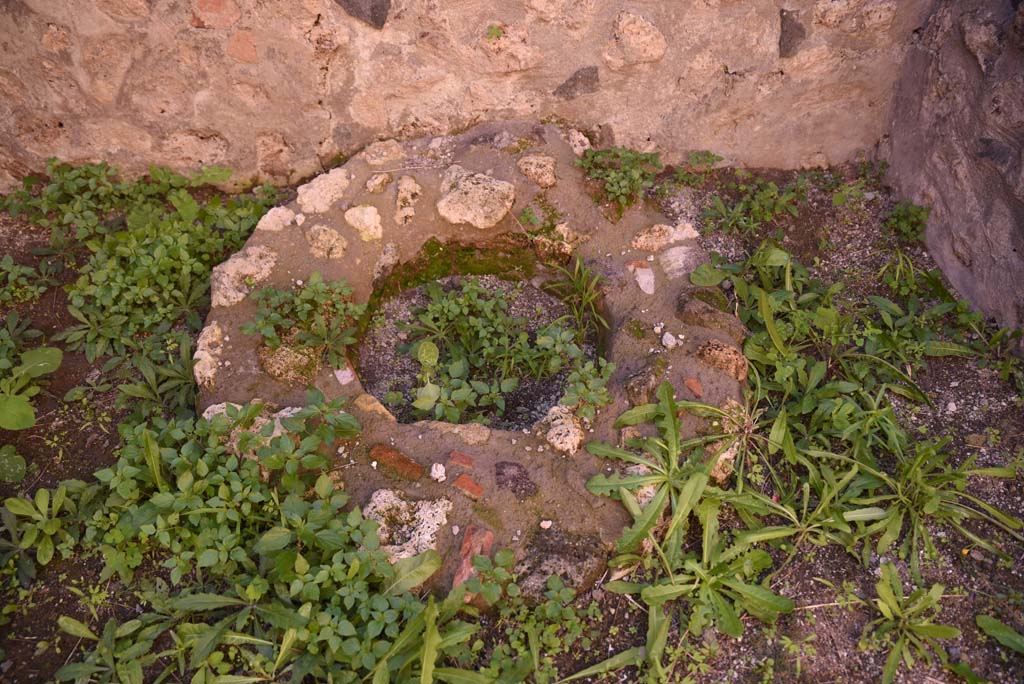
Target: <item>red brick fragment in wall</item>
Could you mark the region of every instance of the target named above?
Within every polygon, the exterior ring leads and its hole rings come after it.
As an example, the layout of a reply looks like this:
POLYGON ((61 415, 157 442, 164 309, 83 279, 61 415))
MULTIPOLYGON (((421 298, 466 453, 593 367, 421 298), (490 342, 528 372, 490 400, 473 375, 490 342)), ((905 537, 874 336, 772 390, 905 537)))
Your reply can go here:
MULTIPOLYGON (((473 566, 473 557, 478 556, 490 556, 495 534, 489 530, 472 524, 466 528, 460 549, 460 564, 453 581, 453 589, 463 584, 478 573, 473 566)), ((474 595, 468 593, 464 601, 468 603, 473 600, 474 595)))
POLYGON ((689 389, 696 399, 701 399, 703 396, 703 387, 701 381, 697 378, 686 378, 684 381, 685 386, 689 389))
POLYGON ((450 464, 470 469, 474 467, 474 458, 468 454, 454 449, 450 454, 449 460, 450 464))
POLYGON ((484 488, 481 486, 467 474, 463 473, 457 477, 453 483, 455 487, 471 498, 478 499, 484 494, 484 488))
POLYGON ((240 30, 233 33, 231 37, 228 39, 225 52, 228 56, 242 63, 255 63, 259 60, 254 37, 253 32, 246 30, 240 30))
POLYGON ((376 461, 381 465, 387 468, 403 478, 412 481, 417 481, 422 477, 425 471, 424 467, 393 447, 383 444, 378 444, 372 448, 369 455, 371 459, 376 461))

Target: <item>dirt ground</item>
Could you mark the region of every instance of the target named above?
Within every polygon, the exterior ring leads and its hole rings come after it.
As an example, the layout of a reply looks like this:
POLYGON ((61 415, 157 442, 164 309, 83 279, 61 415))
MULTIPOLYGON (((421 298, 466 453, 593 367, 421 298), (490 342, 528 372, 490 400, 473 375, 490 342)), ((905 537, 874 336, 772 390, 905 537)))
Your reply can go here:
MULTIPOLYGON (((880 563, 899 560, 872 555, 868 568, 836 546, 820 548, 809 545, 773 579, 772 589, 794 600, 797 609, 768 629, 748 617, 743 639, 730 639, 708 630, 700 640, 685 633, 685 619, 676 614, 668 649, 677 656, 671 681, 696 683, 866 683, 880 681, 885 654, 858 649, 861 631, 870 618, 866 609, 845 609, 843 583, 858 596, 872 597, 880 563)), ((813 185, 798 217, 786 217, 752 235, 728 235, 703 230, 702 246, 734 259, 752 251, 764 237, 774 235, 821 279, 846 282, 851 295, 887 294, 877 274, 894 246, 880 227, 894 200, 884 188, 874 188, 866 199, 839 208, 832 205, 832 194, 813 185)), ((56 618, 62 614, 81 619, 129 614, 136 610, 132 596, 114 581, 99 583, 100 558, 76 558, 54 562, 42 570, 32 588, 4 592, 0 599, 8 623, 0 628, 0 646, 7 654, 0 666, 0 680, 7 682, 43 682, 73 656, 77 641, 57 631, 56 618)), ((85 400, 64 401, 67 391, 99 380, 103 359, 89 364, 83 356, 69 353, 37 402, 39 418, 36 428, 16 433, 0 431, 0 444, 14 444, 31 466, 21 486, 0 485, 0 498, 73 478, 87 479, 92 472, 113 462, 118 442, 116 427, 121 415, 114 386, 87 391, 85 400)), ((931 398, 931 406, 895 401, 899 418, 913 431, 931 437, 948 435, 956 462, 975 456, 980 466, 1006 465, 1024 453, 1024 404, 1017 388, 971 358, 934 359, 915 379, 931 398)), ((999 561, 977 548, 965 547, 963 538, 936 529, 940 558, 923 564, 926 583, 942 582, 946 595, 939 621, 960 628, 962 636, 947 643, 951 658, 965 660, 980 676, 1001 684, 1024 682, 1024 658, 1000 647, 978 630, 973 619, 981 612, 992 614, 1021 631, 1024 625, 1024 549, 994 535, 1012 562, 999 561)), ((592 650, 578 649, 557 661, 564 676, 626 648, 643 644, 647 618, 640 606, 599 586, 579 597, 581 607, 596 601, 604 618, 594 628, 605 636, 592 650)), ((702 225, 701 213, 713 192, 724 194, 731 170, 719 170, 698 189, 682 188, 648 200, 672 218, 702 225)), ((46 245, 47 231, 0 214, 0 242, 19 264, 39 263, 33 249, 46 245)), ((47 337, 71 324, 62 288, 53 287, 37 302, 15 308, 47 337)), ((1013 515, 1024 516, 1024 478, 975 481, 970 490, 1013 515)), ((959 681, 938 666, 918 664, 911 670, 901 669, 896 682, 916 684, 959 681)), ((795 180, 795 172, 754 171, 781 184, 795 180)), ((636 670, 627 669, 598 681, 636 682, 636 670)), ((935 266, 923 248, 912 253, 920 268, 935 266)), ((71 269, 58 276, 63 284, 75 278, 71 269)), ((856 168, 837 170, 852 179, 856 168)))

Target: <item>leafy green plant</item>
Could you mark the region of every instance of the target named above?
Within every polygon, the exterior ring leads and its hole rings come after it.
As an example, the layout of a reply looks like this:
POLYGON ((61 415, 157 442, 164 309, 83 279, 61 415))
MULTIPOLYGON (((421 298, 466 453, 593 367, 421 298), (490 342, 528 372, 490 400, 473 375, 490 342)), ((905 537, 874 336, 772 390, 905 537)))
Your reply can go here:
POLYGON ((41 280, 35 269, 27 266, 23 266, 15 263, 9 254, 0 259, 0 303, 9 304, 19 304, 35 300, 47 290, 48 286, 45 280, 41 280))
POLYGON ((1017 473, 1017 467, 973 468, 974 456, 960 465, 949 464, 947 454, 942 448, 948 440, 939 442, 922 441, 916 444, 913 458, 900 458, 893 476, 864 464, 857 466, 864 474, 861 484, 877 492, 857 497, 855 503, 884 508, 889 514, 866 529, 865 534, 879 533, 875 551, 883 553, 893 546, 901 536, 900 557, 909 557, 914 580, 921 583, 919 554, 923 550, 933 559, 937 554, 929 529, 929 524, 948 526, 990 553, 1005 558, 1006 554, 991 541, 972 531, 965 523, 969 521, 983 522, 999 528, 1019 541, 1024 541, 1018 531, 1024 526, 1023 522, 999 510, 965 490, 970 476, 1013 478, 1017 473))
POLYGON ((529 334, 526 320, 508 315, 509 304, 504 294, 487 290, 475 279, 465 279, 459 288, 447 290, 435 282, 425 285, 429 303, 416 313, 416 322, 407 326, 411 342, 404 348, 420 363, 421 371, 413 407, 440 420, 459 422, 487 420, 491 415, 502 416, 506 408, 506 395, 516 390, 525 376, 544 378, 561 371, 583 355, 574 332, 555 323, 529 334))
POLYGON ((750 547, 759 538, 755 535, 738 535, 731 544, 719 532, 718 514, 722 501, 709 487, 710 473, 725 447, 704 450, 711 437, 681 440, 679 416, 683 410, 706 414, 710 407, 695 402, 675 401, 673 386, 664 382, 657 390, 658 403, 633 407, 615 422, 618 428, 654 421, 660 436, 629 439, 626 450, 597 442, 588 443, 587 450, 597 456, 619 460, 639 469, 626 475, 597 475, 586 484, 590 492, 620 499, 635 520, 632 526, 625 530, 616 547, 620 555, 611 561, 612 566, 639 562, 642 558, 635 553, 644 542, 651 545, 659 562, 660 577, 652 582, 613 581, 604 586, 611 591, 638 595, 650 607, 645 655, 650 681, 665 681, 667 674, 663 664, 670 619, 665 611, 668 602, 685 598, 690 606, 689 630, 698 635, 711 624, 727 635, 739 636, 744 629, 738 615, 745 611, 764 621, 773 623, 780 614, 792 611, 793 602, 774 593, 757 582, 757 577, 773 564, 766 551, 750 547), (695 515, 703 530, 700 554, 688 553, 685 541, 691 515, 695 515), (638 493, 644 489, 655 488, 644 507, 638 503, 638 493))
POLYGON ((890 649, 883 670, 882 684, 892 684, 901 663, 912 669, 916 658, 932 664, 932 652, 938 653, 943 664, 947 659, 947 654, 937 640, 955 638, 961 633, 957 628, 934 623, 934 619, 941 607, 940 603, 944 589, 943 585, 937 583, 928 589, 920 588, 905 596, 896 566, 888 563, 881 566, 881 580, 876 584, 877 598, 870 602, 880 616, 867 624, 862 634, 861 644, 863 648, 884 647, 890 649))
POLYGON ((900 202, 894 206, 884 223, 885 227, 896 237, 901 241, 907 243, 913 243, 922 241, 931 209, 927 207, 918 206, 909 202, 900 202))
POLYGON ((391 564, 380 549, 374 521, 366 520, 323 470, 331 463, 324 447, 359 434, 359 423, 342 410, 341 400, 329 402, 313 390, 305 407, 280 423, 281 432, 273 437, 273 423, 257 427, 261 406, 232 407, 212 420, 154 418, 122 429, 125 443, 114 466, 96 472, 98 484, 79 487, 74 496, 80 505, 67 509, 72 496, 51 502, 45 489, 34 500, 10 499, 6 507, 43 531, 21 538, 20 547, 38 546, 37 555, 44 556, 42 534, 68 535, 105 560, 101 582, 115 574, 136 590, 145 611, 127 622, 109 621, 99 636, 87 625, 65 616, 60 621, 61 629, 92 644, 88 654, 57 672, 57 681, 124 683, 167 678, 207 682, 303 681, 307 676, 321 681, 480 682, 487 680, 443 664, 463 651, 477 627, 457 618, 460 613, 471 612, 461 588, 442 601, 422 600, 410 593, 440 569, 440 556, 432 551, 391 564), (168 579, 139 582, 133 573, 146 556, 162 564, 168 579), (61 514, 57 528, 49 521, 61 514))
POLYGON ((152 411, 191 411, 195 405, 196 389, 193 371, 192 342, 190 336, 182 334, 175 338, 166 338, 178 349, 167 352, 165 362, 156 364, 143 353, 136 354, 132 359, 131 364, 141 377, 141 382, 127 383, 118 386, 118 391, 129 404, 141 399, 145 407, 152 411))
POLYGON ((803 201, 805 194, 802 184, 798 183, 780 189, 775 183, 751 176, 748 171, 736 170, 737 180, 728 184, 727 188, 739 197, 733 204, 727 204, 718 196, 713 196, 711 205, 705 212, 704 217, 710 225, 726 232, 754 232, 763 224, 775 220, 779 215, 799 216, 798 203, 803 201))
POLYGON ((50 254, 73 260, 83 247, 90 255, 79 267, 79 278, 67 288, 71 314, 79 323, 57 335, 73 350, 84 349, 90 361, 111 352, 121 355, 151 334, 162 334, 182 318, 195 328, 201 325, 197 310, 205 303, 209 286, 208 276, 214 264, 241 246, 262 214, 275 201, 275 193, 266 187, 254 194, 224 201, 217 195, 199 202, 191 191, 209 183, 227 181, 230 171, 210 167, 191 178, 152 166, 147 179, 119 180, 117 169, 101 163, 75 167, 52 160, 48 163, 48 179, 37 193, 32 183, 2 200, 5 209, 15 215, 24 214, 35 223, 51 228, 50 254))
POLYGON ((557 295, 571 308, 574 327, 577 332, 578 342, 583 343, 590 334, 598 334, 601 329, 608 330, 609 326, 599 310, 605 279, 585 264, 577 256, 572 268, 558 267, 564 278, 547 285, 545 289, 557 295))
POLYGON ((259 334, 269 349, 276 349, 285 344, 316 350, 324 355, 334 368, 343 368, 346 364, 345 354, 348 346, 355 342, 356 322, 365 310, 364 305, 355 304, 352 299, 352 288, 343 281, 324 281, 319 272, 314 272, 304 284, 289 291, 270 287, 264 288, 251 295, 260 305, 253 321, 243 325, 242 331, 247 334, 259 334))
POLYGON ((984 633, 1002 645, 1007 647, 1018 653, 1024 654, 1024 636, 1008 625, 993 617, 983 614, 976 615, 976 624, 984 633))
POLYGON ((41 331, 30 328, 31 322, 26 319, 21 319, 16 311, 10 311, 6 317, 3 324, 0 328, 0 372, 7 371, 13 367, 17 359, 17 352, 23 348, 26 343, 41 336, 41 331))
POLYGON ((82 490, 81 483, 71 483, 73 488, 69 498, 68 484, 63 484, 52 492, 45 488, 38 489, 32 499, 12 497, 5 500, 5 507, 7 511, 23 520, 19 520, 21 538, 20 545, 22 549, 35 548, 35 561, 40 565, 46 565, 52 560, 55 550, 60 545, 68 546, 74 543, 74 539, 65 527, 68 517, 76 512, 78 505, 73 497, 82 490))
POLYGON ((574 407, 578 416, 587 420, 594 420, 597 409, 612 403, 612 397, 608 389, 610 380, 615 368, 615 364, 609 363, 602 358, 598 358, 596 365, 593 361, 577 362, 567 378, 565 392, 560 401, 561 405, 574 407))
POLYGON ((499 25, 495 24, 489 26, 486 32, 486 38, 490 41, 494 41, 498 40, 504 36, 504 29, 499 25))
POLYGON ((657 153, 640 153, 621 146, 603 150, 589 149, 576 161, 576 165, 582 168, 589 179, 603 182, 604 200, 616 204, 620 211, 634 204, 643 197, 644 192, 653 186, 656 175, 662 170, 663 166, 657 153))
POLYGON ((863 179, 859 179, 844 183, 833 192, 832 201, 832 205, 835 207, 845 206, 852 203, 861 203, 865 197, 865 189, 867 182, 863 179))
MULTIPOLYGON (((480 595, 487 604, 495 609, 498 621, 497 626, 505 635, 486 656, 485 663, 479 670, 480 682, 532 682, 536 684, 549 684, 559 678, 556 660, 578 648, 588 648, 602 635, 594 629, 587 629, 587 622, 599 618, 598 606, 591 602, 585 613, 572 605, 576 595, 557 574, 548 578, 541 602, 535 602, 525 597, 513 573, 515 558, 510 550, 496 552, 493 562, 487 556, 477 556, 472 561, 477 574, 468 580, 466 587, 469 592, 480 595)), ((460 656, 459 661, 465 663, 481 658, 484 644, 478 640, 468 652, 460 656)))
POLYGON ((40 347, 21 353, 19 365, 13 367, 0 378, 0 428, 11 430, 20 430, 34 427, 36 420, 36 412, 30 400, 42 390, 35 382, 37 378, 54 372, 61 364, 63 353, 60 349, 52 347, 40 347))
POLYGON ((706 182, 714 166, 724 158, 707 150, 698 150, 689 152, 686 164, 676 168, 674 172, 674 180, 678 183, 694 187, 700 187, 706 182))
POLYGON ((0 446, 0 482, 12 484, 19 484, 25 477, 27 470, 27 465, 24 458, 19 454, 12 444, 0 446))

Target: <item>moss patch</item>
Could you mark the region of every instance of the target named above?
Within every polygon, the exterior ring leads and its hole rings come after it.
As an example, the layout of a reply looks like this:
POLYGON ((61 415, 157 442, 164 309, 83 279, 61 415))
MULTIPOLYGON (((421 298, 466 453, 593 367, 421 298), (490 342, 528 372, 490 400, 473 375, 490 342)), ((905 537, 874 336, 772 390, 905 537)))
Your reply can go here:
POLYGON ((399 265, 375 287, 367 305, 366 312, 360 322, 360 334, 364 332, 381 302, 420 285, 454 275, 494 275, 507 280, 524 281, 530 279, 536 272, 537 258, 529 239, 519 235, 507 235, 485 244, 443 243, 435 238, 430 239, 415 258, 399 265))

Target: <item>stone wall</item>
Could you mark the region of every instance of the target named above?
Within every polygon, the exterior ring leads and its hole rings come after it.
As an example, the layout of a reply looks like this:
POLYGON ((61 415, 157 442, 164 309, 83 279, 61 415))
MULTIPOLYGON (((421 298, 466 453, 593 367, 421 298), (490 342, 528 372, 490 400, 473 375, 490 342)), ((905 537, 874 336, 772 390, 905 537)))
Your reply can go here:
POLYGON ((0 0, 0 192, 53 155, 71 161, 104 159, 136 172, 155 162, 185 170, 212 163, 233 167, 243 180, 256 176, 282 183, 310 175, 375 138, 457 131, 486 118, 558 116, 601 133, 602 142, 663 151, 671 162, 689 149, 711 149, 742 165, 791 167, 842 162, 873 146, 886 130, 895 80, 912 32, 933 0, 367 0, 0 0))
POLYGON ((1024 5, 1018 0, 943 0, 918 34, 907 59, 894 104, 892 132, 886 151, 891 163, 891 177, 903 195, 933 208, 926 236, 928 247, 952 283, 976 305, 1008 326, 1024 326, 1024 5))

